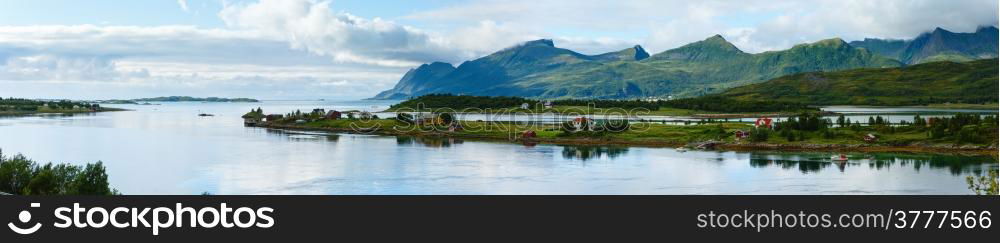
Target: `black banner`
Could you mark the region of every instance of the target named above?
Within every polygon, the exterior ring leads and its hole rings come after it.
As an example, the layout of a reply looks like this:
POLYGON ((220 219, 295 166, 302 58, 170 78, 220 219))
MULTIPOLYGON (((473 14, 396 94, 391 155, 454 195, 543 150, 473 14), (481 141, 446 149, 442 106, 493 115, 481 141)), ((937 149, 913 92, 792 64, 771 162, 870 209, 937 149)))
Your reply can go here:
POLYGON ((758 239, 784 241, 798 241, 820 239, 911 240, 957 240, 996 236, 992 220, 1000 202, 1000 197, 970 196, 123 196, 101 197, 73 196, 0 196, 0 222, 7 224, 0 235, 4 242, 113 239, 148 241, 183 241, 268 242, 292 240, 326 241, 351 240, 423 240, 440 239, 464 241, 501 240, 521 241, 543 239, 560 240, 606 240, 612 242, 689 240, 758 239))

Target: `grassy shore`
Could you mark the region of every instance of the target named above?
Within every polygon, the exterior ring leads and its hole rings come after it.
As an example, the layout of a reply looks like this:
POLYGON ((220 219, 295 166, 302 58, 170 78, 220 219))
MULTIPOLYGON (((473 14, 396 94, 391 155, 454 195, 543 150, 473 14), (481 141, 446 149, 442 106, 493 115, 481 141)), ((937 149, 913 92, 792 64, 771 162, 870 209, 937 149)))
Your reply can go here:
POLYGON ((653 147, 692 147, 704 143, 713 143, 717 149, 730 150, 779 150, 824 151, 899 152, 936 152, 982 154, 997 154, 996 139, 987 144, 960 144, 950 140, 930 139, 926 131, 914 130, 891 132, 881 131, 873 127, 863 127, 859 129, 841 128, 830 128, 831 133, 825 134, 818 132, 801 132, 793 142, 773 132, 765 141, 751 142, 746 139, 736 139, 734 135, 735 131, 746 131, 753 129, 751 125, 736 123, 724 123, 697 125, 672 125, 645 123, 634 123, 629 130, 622 132, 581 132, 569 133, 560 131, 557 125, 540 125, 532 127, 510 123, 496 122, 462 121, 464 129, 450 132, 446 127, 416 127, 391 119, 385 119, 365 121, 341 119, 343 120, 322 120, 299 124, 282 124, 270 123, 262 125, 264 127, 297 130, 309 130, 386 135, 454 137, 458 138, 500 140, 522 143, 578 144, 583 145, 619 145, 653 147), (862 137, 871 133, 878 134, 878 142, 865 142, 862 137), (520 136, 524 130, 533 130, 537 136, 527 138, 520 136))
MULTIPOLYGON (((515 107, 499 109, 479 109, 447 110, 461 113, 480 114, 512 113, 535 114, 551 113, 565 115, 619 115, 626 114, 640 116, 672 116, 702 118, 745 118, 767 116, 773 117, 778 116, 785 116, 798 114, 803 111, 771 112, 752 112, 728 113, 700 110, 696 110, 666 107, 662 107, 658 110, 653 111, 646 109, 642 109, 600 108, 589 108, 585 106, 554 106, 551 108, 545 108, 523 109, 515 107)), ((400 111, 413 112, 417 110, 405 109, 388 109, 383 112, 396 112, 400 111)), ((441 109, 424 109, 419 112, 430 112, 441 111, 441 109)))
POLYGON ((122 111, 126 111, 127 109, 104 107, 102 107, 98 110, 93 110, 81 108, 75 109, 59 109, 41 108, 35 111, 0 111, 0 115, 9 116, 27 115, 38 114, 73 114, 86 113, 99 112, 122 111))
POLYGON ((915 106, 920 107, 946 109, 966 109, 987 110, 996 110, 1000 109, 1000 104, 996 103, 984 104, 970 104, 951 103, 947 104, 930 104, 926 106, 915 106))

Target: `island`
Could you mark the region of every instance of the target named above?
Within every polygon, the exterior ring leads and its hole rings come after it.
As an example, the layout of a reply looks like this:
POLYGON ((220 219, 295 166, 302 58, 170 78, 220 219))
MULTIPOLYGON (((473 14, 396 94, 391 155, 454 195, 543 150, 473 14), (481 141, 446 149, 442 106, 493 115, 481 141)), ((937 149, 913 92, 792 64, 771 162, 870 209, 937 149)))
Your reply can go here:
POLYGON ((208 97, 204 98, 187 96, 169 96, 165 97, 143 98, 131 100, 137 102, 246 102, 253 103, 260 101, 256 99, 246 98, 230 98, 208 97))
POLYGON ((124 111, 125 109, 107 107, 103 107, 96 103, 88 102, 83 102, 67 100, 50 100, 34 99, 12 98, 0 98, 0 115, 19 115, 42 114, 46 113, 55 114, 85 113, 94 112, 119 111, 124 111))
POLYGON ((243 116, 245 125, 277 129, 320 131, 398 136, 420 136, 507 141, 531 145, 539 143, 578 145, 614 145, 656 147, 674 147, 681 151, 690 149, 815 151, 904 152, 934 152, 996 155, 998 119, 996 115, 969 114, 956 114, 950 117, 923 117, 916 115, 909 121, 891 122, 885 117, 873 115, 863 120, 852 120, 843 116, 831 116, 813 111, 806 111, 780 120, 762 116, 747 122, 736 120, 708 118, 678 122, 626 119, 596 115, 583 115, 565 118, 561 122, 531 123, 502 120, 459 120, 460 113, 453 113, 446 109, 419 111, 397 111, 395 117, 381 118, 372 113, 360 111, 329 111, 319 108, 307 112, 297 111, 286 114, 267 114, 259 108, 243 116))

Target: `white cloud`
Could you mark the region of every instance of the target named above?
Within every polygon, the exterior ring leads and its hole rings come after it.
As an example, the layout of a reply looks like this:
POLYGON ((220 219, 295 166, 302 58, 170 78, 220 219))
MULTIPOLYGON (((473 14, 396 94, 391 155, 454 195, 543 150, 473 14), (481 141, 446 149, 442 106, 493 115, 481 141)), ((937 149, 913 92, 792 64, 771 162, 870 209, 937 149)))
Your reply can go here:
MULTIPOLYGON (((194 93, 212 89, 255 95, 260 98, 345 94, 355 98, 365 98, 392 86, 408 68, 427 62, 442 61, 458 64, 528 40, 544 38, 554 39, 557 46, 591 54, 614 51, 640 44, 653 54, 720 33, 744 51, 755 52, 787 48, 795 44, 834 37, 852 40, 868 37, 910 38, 936 27, 962 32, 973 31, 978 25, 997 25, 997 2, 993 0, 941 1, 919 0, 862 1, 858 0, 771 1, 767 0, 726 1, 634 0, 610 1, 588 0, 484 0, 419 11, 403 17, 365 18, 335 10, 337 2, 306 0, 262 0, 252 2, 224 3, 218 16, 226 27, 212 28, 173 25, 157 26, 55 25, 0 26, 0 96, 23 95, 23 89, 46 93, 45 84, 56 84, 69 95, 79 95, 90 89, 129 93, 129 87, 150 92, 187 90, 194 93)), ((184 0, 177 3, 184 12, 193 11, 184 0)))
POLYGON ((182 10, 182 11, 186 12, 190 12, 189 7, 188 9, 187 1, 185 0, 177 0, 178 5, 179 5, 182 10))
MULTIPOLYGON (((332 80, 351 80, 354 85, 348 87, 356 91, 345 94, 352 98, 366 98, 380 89, 388 89, 405 72, 405 68, 347 63, 332 63, 329 58, 289 49, 286 41, 252 30, 205 29, 190 26, 160 26, 152 27, 75 25, 71 26, 0 26, 0 81, 25 87, 48 84, 63 90, 91 90, 87 86, 104 87, 109 86, 109 90, 121 90, 125 87, 152 91, 188 88, 193 92, 209 88, 250 92, 269 98, 285 92, 287 99, 298 88, 302 94, 321 95, 314 91, 323 90, 329 91, 328 95, 335 95, 331 88, 319 89, 311 88, 310 82, 322 82, 332 80), (282 84, 289 84, 279 88, 286 91, 276 93, 265 92, 282 84)), ((2 96, 21 96, 26 94, 20 89, 0 90, 2 96)), ((69 93, 74 96, 93 92, 69 93)))
POLYGON ((38 55, 34 56, 25 56, 8 58, 5 64, 0 69, 0 76, 4 77, 11 80, 37 80, 41 79, 101 81, 122 80, 131 80, 135 79, 148 78, 149 74, 148 70, 140 68, 132 71, 123 71, 118 69, 113 61, 107 58, 98 57, 80 58, 72 58, 60 57, 49 55, 38 55))
POLYGON ((855 0, 774 1, 768 0, 748 0, 736 2, 723 0, 688 1, 684 0, 624 0, 611 2, 595 0, 482 0, 414 13, 405 18, 431 25, 435 23, 494 21, 499 24, 527 28, 543 36, 559 35, 566 32, 583 34, 574 37, 595 39, 601 36, 632 36, 627 38, 617 37, 618 41, 637 39, 651 52, 658 52, 703 39, 715 34, 721 34, 745 51, 755 52, 788 48, 798 43, 836 37, 852 40, 868 37, 891 38, 910 38, 939 26, 954 31, 974 31, 978 25, 997 25, 998 13, 998 2, 994 0, 945 1, 925 0, 893 0, 877 1, 855 0))
POLYGON ((331 57, 336 61, 390 66, 407 67, 418 65, 430 59, 442 59, 452 61, 454 57, 454 49, 448 47, 447 42, 412 27, 400 25, 380 18, 366 19, 346 13, 335 13, 330 7, 330 2, 319 2, 303 0, 261 0, 260 2, 226 5, 219 15, 228 26, 241 29, 257 31, 284 39, 295 49, 306 50, 312 53, 331 57))

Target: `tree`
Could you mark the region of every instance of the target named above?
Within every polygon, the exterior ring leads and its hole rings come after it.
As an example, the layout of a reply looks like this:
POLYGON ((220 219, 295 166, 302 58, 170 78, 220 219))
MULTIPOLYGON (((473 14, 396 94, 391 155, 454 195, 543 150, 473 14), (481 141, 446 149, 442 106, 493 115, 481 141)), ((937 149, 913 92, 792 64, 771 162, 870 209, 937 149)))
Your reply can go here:
POLYGON ((111 195, 112 191, 109 187, 108 178, 106 170, 101 161, 94 164, 87 164, 83 170, 72 180, 70 194, 85 195, 111 195))
POLYGON ((445 125, 449 125, 453 123, 455 120, 454 115, 450 113, 442 113, 438 116, 445 125))
POLYGON ((1000 192, 998 192, 998 169, 994 169, 987 172, 986 175, 978 177, 970 176, 966 177, 966 181, 969 186, 969 189, 974 191, 978 195, 1000 195, 1000 192))
MULTIPOLYGON (((623 132, 627 131, 630 127, 630 122, 626 119, 619 119, 615 120, 609 120, 604 123, 604 130, 611 132, 623 132)), ((721 133, 725 133, 725 131, 722 127, 722 123, 717 126, 717 132, 721 130, 721 133)))
POLYGON ((56 195, 61 193, 60 189, 60 185, 53 170, 51 163, 42 167, 37 171, 28 184, 23 190, 23 195, 56 195))
POLYGON ((13 194, 34 195, 59 195, 68 194, 91 195, 108 195, 117 193, 109 187, 108 178, 102 163, 88 164, 84 167, 68 164, 58 164, 48 163, 43 166, 37 166, 35 162, 26 158, 22 155, 18 155, 8 158, 0 154, 0 191, 13 194))
POLYGON ((16 155, 8 159, 3 156, 2 152, 0 152, 0 191, 15 194, 21 193, 25 187, 29 184, 32 178, 34 162, 26 158, 22 155, 16 155))
POLYGON ((922 127, 926 126, 926 121, 919 115, 915 115, 913 119, 913 125, 915 126, 922 127))
POLYGON ((766 142, 769 138, 770 133, 770 129, 766 128, 755 128, 751 130, 750 140, 753 142, 766 142))

